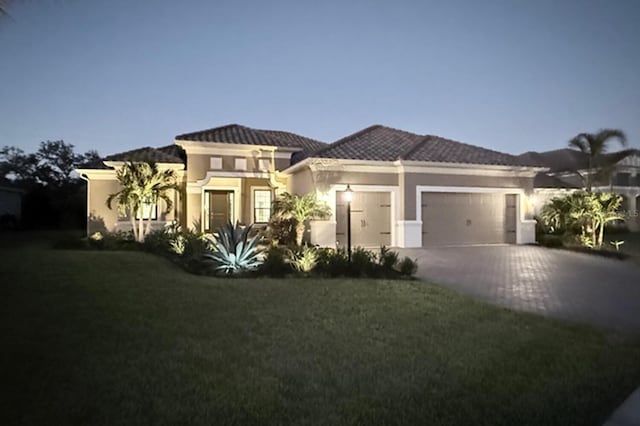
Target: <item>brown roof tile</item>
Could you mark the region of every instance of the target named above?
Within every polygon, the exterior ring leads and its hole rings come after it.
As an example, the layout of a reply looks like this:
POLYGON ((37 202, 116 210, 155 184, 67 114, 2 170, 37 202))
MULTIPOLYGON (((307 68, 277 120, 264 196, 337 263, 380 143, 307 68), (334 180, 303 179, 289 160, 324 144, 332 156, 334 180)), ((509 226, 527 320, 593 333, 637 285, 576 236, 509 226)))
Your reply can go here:
POLYGON ((317 151, 310 153, 308 157, 384 161, 392 161, 399 160, 433 162, 461 163, 516 166, 529 165, 515 156, 431 135, 421 135, 379 125, 374 125, 339 140, 317 151))
POLYGON ((325 145, 322 142, 289 132, 273 130, 266 130, 256 129, 236 124, 228 125, 195 132, 182 134, 175 137, 176 140, 204 142, 210 142, 236 144, 242 144, 262 146, 272 146, 286 148, 292 148, 304 151, 317 149, 325 145))

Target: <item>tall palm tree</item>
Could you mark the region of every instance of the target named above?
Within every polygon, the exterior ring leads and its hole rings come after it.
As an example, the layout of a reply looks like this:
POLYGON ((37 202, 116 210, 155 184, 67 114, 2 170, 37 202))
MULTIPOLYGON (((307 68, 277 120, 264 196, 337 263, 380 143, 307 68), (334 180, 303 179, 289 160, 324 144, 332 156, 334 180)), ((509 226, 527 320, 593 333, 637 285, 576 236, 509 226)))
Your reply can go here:
POLYGON ((623 131, 615 129, 602 129, 595 133, 581 133, 572 138, 568 144, 570 148, 576 149, 587 155, 588 161, 588 166, 586 176, 580 175, 584 182, 587 191, 591 193, 594 179, 599 176, 606 175, 610 176, 613 170, 612 165, 604 163, 602 157, 607 152, 609 143, 613 140, 617 140, 622 146, 627 146, 627 138, 623 131))
POLYGON ((131 222, 135 240, 142 243, 151 228, 151 215, 144 212, 145 206, 155 206, 161 198, 166 205, 165 214, 172 209, 173 202, 169 194, 169 190, 181 191, 176 181, 176 174, 174 170, 159 170, 155 162, 128 162, 116 171, 116 177, 123 189, 108 196, 107 205, 111 210, 113 201, 117 202, 118 209, 123 213, 129 216, 131 222), (146 229, 144 225, 145 215, 147 222, 146 229))
POLYGON ((8 5, 10 1, 11 0, 0 0, 0 17, 5 16, 10 16, 8 12, 8 5))
POLYGON ((274 213, 288 219, 294 219, 296 222, 296 244, 301 247, 307 220, 326 218, 331 215, 331 208, 323 201, 317 199, 315 192, 308 193, 302 196, 293 195, 285 192, 278 197, 273 203, 273 207, 274 213))

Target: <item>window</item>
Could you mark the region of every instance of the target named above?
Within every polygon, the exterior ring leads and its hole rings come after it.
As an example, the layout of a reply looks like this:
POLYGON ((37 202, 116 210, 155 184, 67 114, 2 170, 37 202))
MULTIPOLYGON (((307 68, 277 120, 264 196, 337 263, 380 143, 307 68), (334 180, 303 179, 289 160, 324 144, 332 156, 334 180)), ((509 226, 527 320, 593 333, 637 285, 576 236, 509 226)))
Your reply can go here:
POLYGON ((614 176, 613 180, 613 184, 617 186, 630 186, 631 174, 629 173, 616 173, 614 176))
POLYGON ((235 169, 238 170, 246 170, 247 168, 247 162, 246 158, 236 158, 235 161, 235 169))
POLYGON ((219 170, 223 168, 222 158, 220 157, 211 157, 210 160, 210 169, 215 170, 219 170))
POLYGON ((271 190, 265 189, 261 190, 254 190, 253 195, 254 219, 254 223, 267 223, 271 216, 271 207, 272 195, 271 190))
POLYGON ((149 203, 145 202, 138 211, 136 215, 136 219, 146 219, 157 220, 157 204, 149 202, 149 203))
POLYGON ((259 159, 259 170, 262 171, 268 171, 270 168, 270 160, 268 159, 259 159))

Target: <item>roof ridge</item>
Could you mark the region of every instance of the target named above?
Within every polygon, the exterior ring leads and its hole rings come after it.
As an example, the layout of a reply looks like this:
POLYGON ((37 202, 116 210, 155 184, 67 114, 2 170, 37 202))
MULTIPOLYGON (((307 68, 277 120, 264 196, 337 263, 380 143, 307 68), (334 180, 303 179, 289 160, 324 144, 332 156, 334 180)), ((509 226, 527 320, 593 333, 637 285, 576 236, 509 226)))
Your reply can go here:
POLYGON ((430 136, 434 138, 449 142, 451 142, 469 147, 470 147, 503 155, 506 155, 517 159, 518 155, 483 147, 484 146, 475 145, 455 140, 435 135, 427 135, 425 136, 430 136))
POLYGON ((180 139, 180 137, 191 135, 193 134, 207 132, 216 130, 220 130, 233 127, 235 126, 238 127, 243 127, 248 129, 252 129, 247 127, 236 123, 231 123, 221 126, 213 127, 205 129, 193 131, 192 132, 182 133, 174 137, 176 138, 173 139, 180 139))
POLYGON ((351 140, 378 128, 385 127, 378 124, 374 124, 358 131, 350 135, 348 135, 331 143, 327 144, 323 147, 310 153, 307 157, 313 157, 313 155, 320 154, 330 149, 343 144, 351 140))
POLYGON ((407 150, 398 157, 399 160, 404 160, 407 158, 421 147, 427 142, 433 138, 434 137, 430 135, 426 135, 417 141, 407 150))

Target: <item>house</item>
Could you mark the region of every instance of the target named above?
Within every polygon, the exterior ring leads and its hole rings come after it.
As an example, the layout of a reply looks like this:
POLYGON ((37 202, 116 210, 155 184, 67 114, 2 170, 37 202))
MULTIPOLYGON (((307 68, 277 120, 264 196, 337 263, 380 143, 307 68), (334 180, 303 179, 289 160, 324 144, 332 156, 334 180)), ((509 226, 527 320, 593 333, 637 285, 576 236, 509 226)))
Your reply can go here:
POLYGON ((0 228, 12 228, 18 225, 20 221, 22 213, 22 198, 24 191, 16 187, 8 181, 4 184, 0 185, 0 228))
POLYGON ((404 247, 505 243, 522 244, 534 242, 535 234, 532 200, 535 176, 547 169, 523 158, 431 135, 421 135, 379 125, 371 126, 329 144, 289 132, 256 129, 234 124, 175 136, 174 145, 158 148, 143 148, 106 157, 101 163, 83 167, 77 171, 88 181, 88 232, 121 230, 130 228, 129 219, 106 207, 105 199, 119 189, 114 170, 126 161, 154 160, 160 167, 176 169, 185 196, 175 195, 175 206, 171 212, 163 214, 163 206, 151 206, 146 213, 158 225, 174 220, 204 232, 211 232, 227 220, 263 224, 270 220, 272 199, 279 193, 286 191, 300 194, 314 191, 332 207, 332 216, 326 220, 312 221, 308 237, 312 243, 330 247, 344 245, 346 238, 346 205, 344 193, 348 185, 354 192, 351 207, 352 245, 369 247, 382 245, 404 247))
POLYGON ((548 201, 555 197, 564 195, 584 187, 583 177, 595 170, 605 170, 604 175, 594 176, 592 190, 598 192, 614 192, 623 196, 623 202, 622 209, 625 215, 625 222, 630 231, 640 231, 640 150, 632 149, 604 154, 589 167, 589 159, 586 154, 573 149, 567 148, 543 152, 528 152, 518 156, 523 162, 539 164, 549 169, 541 172, 534 179, 535 210, 536 215, 548 201))

